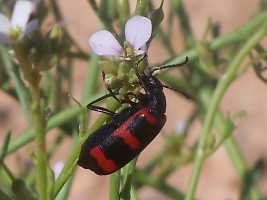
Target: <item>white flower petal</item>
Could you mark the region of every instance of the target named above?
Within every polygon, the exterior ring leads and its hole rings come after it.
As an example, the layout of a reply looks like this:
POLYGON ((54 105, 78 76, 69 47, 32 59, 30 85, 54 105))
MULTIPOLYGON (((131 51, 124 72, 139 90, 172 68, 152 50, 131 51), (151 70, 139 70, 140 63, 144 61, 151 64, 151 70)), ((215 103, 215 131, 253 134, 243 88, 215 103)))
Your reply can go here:
POLYGON ((35 20, 32 20, 27 24, 25 29, 23 35, 26 35, 32 32, 33 31, 38 27, 39 23, 38 19, 33 19, 35 20))
POLYGON ((62 170, 64 166, 64 162, 62 161, 58 161, 58 163, 57 161, 53 167, 54 175, 55 175, 55 179, 57 179, 62 170))
POLYGON ((0 13, 0 32, 4 34, 7 34, 9 29, 11 25, 9 20, 4 14, 0 13))
POLYGON ((140 49, 142 51, 147 52, 147 45, 145 44, 141 46, 140 49))
POLYGON ((151 36, 152 31, 152 27, 151 20, 145 17, 141 16, 133 16, 126 22, 125 29, 125 37, 127 41, 131 44, 134 50, 137 50, 147 42, 151 36))
POLYGON ((90 37, 88 42, 95 54, 102 56, 117 56, 121 53, 122 49, 121 45, 118 42, 115 38, 110 32, 105 30, 101 30, 96 32, 90 37))
POLYGON ((7 35, 3 33, 0 32, 0 44, 7 44, 11 43, 11 42, 7 35))
POLYGON ((142 49, 138 50, 135 52, 135 56, 137 56, 145 54, 147 51, 141 50, 142 49))
POLYGON ((135 52, 135 56, 138 56, 146 53, 147 51, 147 46, 145 43, 144 45, 140 47, 140 49, 135 52))
POLYGON ((33 3, 29 1, 25 0, 18 0, 15 5, 13 11, 11 19, 11 23, 13 27, 19 26, 20 27, 24 30, 28 21, 33 8, 33 3))

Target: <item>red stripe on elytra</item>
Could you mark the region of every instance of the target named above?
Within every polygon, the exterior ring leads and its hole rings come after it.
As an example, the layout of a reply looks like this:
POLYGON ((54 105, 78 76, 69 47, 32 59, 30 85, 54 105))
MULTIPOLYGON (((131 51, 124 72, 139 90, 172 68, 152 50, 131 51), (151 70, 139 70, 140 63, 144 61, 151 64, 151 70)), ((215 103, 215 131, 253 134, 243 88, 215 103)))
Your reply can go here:
POLYGON ((97 147, 92 148, 90 151, 90 155, 94 157, 96 159, 99 166, 102 170, 108 173, 110 173, 115 171, 119 168, 118 167, 112 160, 106 158, 105 154, 102 152, 100 148, 96 146, 97 147))
POLYGON ((130 146, 131 149, 137 149, 140 145, 140 144, 137 138, 134 136, 132 134, 129 130, 122 128, 118 128, 120 129, 115 130, 112 135, 115 136, 119 137, 124 139, 124 142, 129 146, 130 146))
POLYGON ((143 109, 138 112, 140 112, 145 115, 145 117, 146 121, 150 123, 152 125, 154 125, 158 123, 157 117, 156 119, 153 115, 152 116, 148 108, 143 108, 143 109))
POLYGON ((154 125, 158 123, 158 120, 154 117, 151 114, 148 108, 143 108, 128 119, 127 119, 125 123, 121 125, 118 129, 113 132, 112 135, 118 137, 123 138, 125 143, 132 149, 136 149, 139 148, 140 144, 140 143, 136 137, 128 130, 127 129, 128 126, 137 116, 144 115, 146 121, 152 125, 154 125))

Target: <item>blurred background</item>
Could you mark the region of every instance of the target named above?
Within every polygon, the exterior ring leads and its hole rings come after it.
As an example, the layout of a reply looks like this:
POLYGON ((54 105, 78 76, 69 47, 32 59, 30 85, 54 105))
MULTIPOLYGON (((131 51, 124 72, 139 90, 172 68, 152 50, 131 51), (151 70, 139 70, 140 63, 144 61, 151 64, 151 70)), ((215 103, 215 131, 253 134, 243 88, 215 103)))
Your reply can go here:
MULTIPOLYGON (((267 156, 267 95, 266 84, 257 78, 253 69, 249 67, 244 75, 234 81, 226 93, 220 105, 222 112, 225 116, 244 110, 246 114, 234 121, 235 127, 233 134, 249 168, 259 161, 262 161, 263 167, 257 182, 260 191, 265 197, 267 193, 267 170, 266 166, 267 156)), ((194 37, 199 42, 202 38, 209 19, 219 25, 221 35, 232 31, 246 23, 259 12, 261 2, 257 0, 234 0, 215 1, 205 0, 200 1, 188 0, 183 2, 194 37)), ((196 199, 203 200, 223 200, 228 199, 235 200, 240 199, 241 182, 223 146, 222 146, 206 160, 197 188, 196 199)), ((98 18, 86 0, 73 1, 67 0, 57 0, 64 21, 57 22, 52 16, 48 17, 42 25, 42 29, 47 30, 52 24, 57 23, 65 27, 81 49, 88 54, 92 52, 87 43, 89 36, 100 27, 98 18)), ((139 158, 137 166, 141 168, 146 165, 151 156, 162 151, 164 144, 165 133, 183 128, 183 124, 194 108, 193 102, 184 98, 169 90, 164 90, 167 97, 167 122, 162 132, 144 151, 139 158)), ((78 167, 71 188, 69 199, 90 199, 97 200, 108 199, 109 183, 109 176, 98 176, 89 170, 78 167)), ((24 114, 17 100, 8 95, 0 89, 0 141, 2 141, 7 130, 12 128, 12 139, 17 136, 28 127, 24 114)), ((5 162, 15 173, 19 175, 32 168, 31 161, 28 154, 31 144, 29 144, 8 156, 5 162)), ((71 75, 73 79, 70 94, 79 100, 82 95, 83 87, 89 66, 87 61, 76 60, 73 64, 71 75)), ((192 162, 180 167, 167 179, 167 183, 185 193, 192 170, 192 162)), ((168 52, 162 47, 162 43, 155 39, 151 44, 148 53, 150 65, 157 65, 170 58, 168 52)), ((51 158, 50 165, 55 169, 63 163, 72 144, 70 137, 65 137, 51 158)), ((175 18, 173 25, 173 32, 171 40, 171 44, 177 55, 184 51, 181 32, 183 28, 175 18)), ((139 199, 146 200, 165 200, 172 199, 149 186, 144 186, 138 191, 139 199)), ((185 142, 187 146, 191 146, 198 140, 202 126, 200 121, 196 121, 190 128, 188 137, 185 142)), ((54 140, 57 130, 52 130, 47 139, 48 143, 54 140)), ((166 0, 163 7, 165 14, 169 12, 169 1, 166 0)), ((89 124, 94 122, 99 113, 93 113, 89 124)), ((160 5, 160 1, 155 0, 151 1, 156 8, 160 5)), ((131 10, 133 13, 135 6, 135 1, 131 1, 131 10)), ((97 87, 103 88, 100 75, 97 87)), ((166 29, 166 17, 160 26, 166 29)), ((174 75, 178 74, 177 70, 173 70, 174 75)))

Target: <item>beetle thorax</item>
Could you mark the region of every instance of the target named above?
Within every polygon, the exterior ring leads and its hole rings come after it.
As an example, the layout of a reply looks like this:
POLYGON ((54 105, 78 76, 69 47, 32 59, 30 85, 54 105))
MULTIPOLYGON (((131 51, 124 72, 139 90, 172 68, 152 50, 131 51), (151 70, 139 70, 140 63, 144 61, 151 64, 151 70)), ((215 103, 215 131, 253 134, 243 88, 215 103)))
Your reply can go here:
POLYGON ((160 114, 164 114, 166 111, 166 100, 165 96, 163 92, 163 87, 161 83, 156 77, 152 76, 147 76, 143 77, 144 81, 143 79, 144 86, 149 96, 149 100, 147 105, 150 110, 152 114, 156 115, 160 114))

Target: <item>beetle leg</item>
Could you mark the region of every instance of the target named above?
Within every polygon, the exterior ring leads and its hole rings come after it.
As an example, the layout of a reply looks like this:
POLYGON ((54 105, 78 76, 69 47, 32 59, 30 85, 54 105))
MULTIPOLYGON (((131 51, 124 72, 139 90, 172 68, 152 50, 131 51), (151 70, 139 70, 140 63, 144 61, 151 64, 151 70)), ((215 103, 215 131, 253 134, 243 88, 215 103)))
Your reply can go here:
MULTIPOLYGON (((130 92, 128 93, 127 94, 127 98, 125 95, 125 98, 121 100, 115 95, 118 95, 114 93, 110 87, 106 86, 107 89, 111 97, 112 97, 118 102, 121 104, 125 104, 127 103, 131 105, 131 106, 135 103, 133 102, 132 102, 128 96, 128 94, 134 94, 130 92)), ((102 76, 104 82, 105 79, 105 74, 102 70, 102 76)))
POLYGON ((113 96, 109 93, 110 94, 107 94, 93 101, 87 105, 87 107, 90 111, 91 110, 104 113, 112 116, 115 116, 117 113, 114 112, 102 107, 93 105, 94 104, 107 98, 111 97, 113 96))

